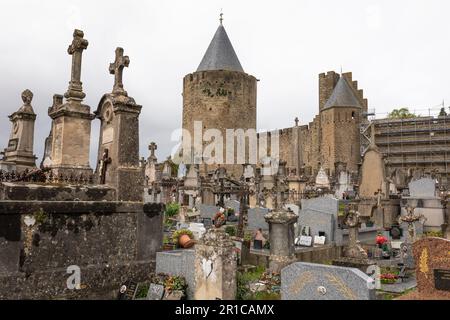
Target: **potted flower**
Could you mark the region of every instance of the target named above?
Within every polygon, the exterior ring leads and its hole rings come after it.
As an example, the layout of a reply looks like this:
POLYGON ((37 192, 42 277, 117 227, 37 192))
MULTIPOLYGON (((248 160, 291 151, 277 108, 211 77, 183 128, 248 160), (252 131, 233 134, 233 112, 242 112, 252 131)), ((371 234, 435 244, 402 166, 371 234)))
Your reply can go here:
POLYGON ((190 230, 186 229, 181 229, 174 232, 172 238, 174 243, 179 245, 182 248, 188 248, 192 247, 195 243, 193 239, 193 234, 190 230))

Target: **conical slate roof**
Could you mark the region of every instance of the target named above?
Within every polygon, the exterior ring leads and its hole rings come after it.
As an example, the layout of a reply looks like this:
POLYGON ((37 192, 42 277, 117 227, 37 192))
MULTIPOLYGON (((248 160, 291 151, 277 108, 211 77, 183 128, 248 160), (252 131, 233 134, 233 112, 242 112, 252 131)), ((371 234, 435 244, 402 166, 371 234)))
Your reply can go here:
POLYGON ((197 70, 198 71, 224 70, 233 71, 237 71, 244 72, 244 71, 235 52, 228 36, 222 23, 218 28, 202 60, 197 70))
POLYGON ((359 101, 350 87, 347 81, 341 76, 332 94, 327 102, 324 107, 324 109, 332 107, 362 107, 359 101))

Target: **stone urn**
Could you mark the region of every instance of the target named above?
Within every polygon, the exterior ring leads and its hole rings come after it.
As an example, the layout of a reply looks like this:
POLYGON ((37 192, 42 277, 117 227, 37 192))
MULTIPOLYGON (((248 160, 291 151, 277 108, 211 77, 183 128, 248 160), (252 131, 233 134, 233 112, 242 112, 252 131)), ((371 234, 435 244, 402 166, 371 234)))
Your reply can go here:
POLYGON ((195 244, 194 240, 192 240, 190 236, 186 234, 184 234, 180 236, 178 242, 179 246, 186 249, 189 248, 190 248, 195 244))

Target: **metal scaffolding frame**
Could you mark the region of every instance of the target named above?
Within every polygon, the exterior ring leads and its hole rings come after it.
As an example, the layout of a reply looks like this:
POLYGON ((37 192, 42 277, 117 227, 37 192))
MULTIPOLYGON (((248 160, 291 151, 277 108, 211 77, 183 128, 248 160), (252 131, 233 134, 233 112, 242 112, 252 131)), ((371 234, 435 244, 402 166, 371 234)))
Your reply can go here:
POLYGON ((378 119, 372 121, 375 127, 376 133, 376 141, 378 146, 388 161, 390 166, 406 169, 414 168, 423 170, 428 174, 438 173, 449 181, 449 146, 450 116, 443 116, 433 117, 429 111, 429 116, 404 119, 378 119))

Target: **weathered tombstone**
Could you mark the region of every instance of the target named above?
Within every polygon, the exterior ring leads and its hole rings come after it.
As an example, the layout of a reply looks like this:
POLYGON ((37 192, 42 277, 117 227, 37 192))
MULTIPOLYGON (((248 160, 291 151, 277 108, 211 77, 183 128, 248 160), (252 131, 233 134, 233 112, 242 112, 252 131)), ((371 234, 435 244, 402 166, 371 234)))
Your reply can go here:
POLYGON ((415 213, 419 215, 423 215, 424 219, 423 223, 424 231, 441 231, 445 223, 445 211, 441 201, 441 198, 437 196, 436 185, 436 181, 429 178, 423 178, 418 180, 414 181, 409 184, 410 195, 407 197, 402 197, 402 214, 405 215, 407 206, 415 207, 415 213))
POLYGON ((117 200, 122 201, 143 201, 142 193, 144 182, 144 170, 140 167, 139 150, 139 117, 142 107, 136 103, 134 99, 128 96, 127 92, 123 89, 122 76, 124 67, 128 67, 130 61, 128 56, 123 56, 123 48, 117 48, 115 52, 115 61, 110 65, 109 72, 115 76, 113 91, 103 96, 95 113, 96 117, 101 120, 98 156, 98 164, 96 172, 98 176, 99 181, 116 187, 117 191, 117 200))
POLYGON ((164 286, 162 285, 151 283, 147 294, 147 300, 162 300, 165 290, 164 286))
POLYGON ((150 151, 150 155, 147 160, 146 164, 145 171, 146 184, 151 186, 153 182, 157 181, 156 180, 156 172, 157 158, 155 155, 155 151, 157 150, 157 146, 155 142, 151 142, 148 147, 150 151))
POLYGON ((235 244, 225 232, 219 229, 211 228, 204 236, 195 248, 195 284, 196 286, 194 295, 196 300, 234 300, 236 296, 237 285, 236 280, 237 261, 236 256, 235 244))
POLYGON ((423 179, 416 180, 409 183, 409 192, 411 197, 423 198, 430 197, 436 197, 436 181, 432 179, 428 178, 421 178, 423 179))
POLYGON ((240 213, 240 202, 236 200, 226 200, 225 202, 225 206, 226 208, 230 208, 234 210, 235 214, 240 213))
POLYGON ((370 300, 375 299, 375 287, 373 279, 358 269, 299 262, 290 265, 281 271, 281 300, 370 300))
POLYGON ((414 257, 416 261, 416 277, 419 294, 441 298, 450 299, 450 240, 439 238, 425 238, 415 242, 413 246, 414 257))
POLYGON ((248 221, 247 228, 250 230, 256 230, 260 229, 265 230, 269 230, 269 226, 264 217, 269 211, 269 209, 257 207, 256 208, 252 208, 248 209, 248 221))
POLYGON ((19 109, 8 117, 12 123, 12 128, 9 140, 8 145, 4 152, 4 157, 3 161, 0 161, 0 169, 2 169, 1 162, 7 162, 14 164, 16 172, 21 172, 27 169, 31 169, 36 167, 35 161, 36 157, 33 153, 34 127, 36 116, 31 105, 31 102, 33 98, 33 93, 27 89, 22 94, 23 105, 19 109))
POLYGON ((194 298, 195 283, 194 274, 194 264, 195 254, 194 250, 175 250, 173 251, 158 252, 156 256, 156 274, 165 274, 173 276, 180 276, 184 277, 188 286, 187 289, 187 296, 189 300, 194 298))
POLYGON ((213 219, 214 217, 220 209, 219 207, 215 206, 205 205, 203 204, 199 206, 200 217, 203 219, 213 219))

